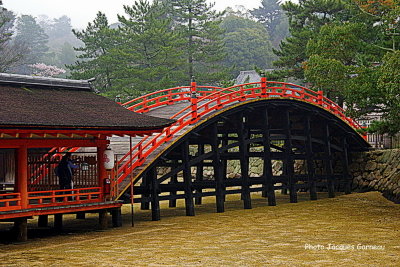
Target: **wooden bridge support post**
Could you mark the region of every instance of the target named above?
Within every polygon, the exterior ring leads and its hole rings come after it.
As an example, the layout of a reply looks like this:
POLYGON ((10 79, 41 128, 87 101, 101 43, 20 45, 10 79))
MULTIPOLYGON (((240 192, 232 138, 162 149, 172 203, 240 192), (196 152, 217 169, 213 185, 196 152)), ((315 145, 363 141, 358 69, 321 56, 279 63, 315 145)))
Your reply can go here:
MULTIPOLYGON (((225 195, 226 189, 226 182, 228 169, 228 162, 226 158, 225 159, 221 159, 222 165, 222 172, 223 190, 224 191, 223 198, 225 202, 226 200, 226 193, 225 195)), ((222 140, 222 147, 226 147, 228 145, 229 133, 225 133, 222 140)))
POLYGON ((121 208, 115 208, 111 210, 112 220, 112 226, 115 227, 122 227, 122 217, 121 208))
MULTIPOLYGON (((177 196, 177 191, 175 190, 176 191, 171 191, 170 194, 172 198, 169 201, 169 207, 176 207, 177 205, 176 194, 177 196)), ((172 176, 170 181, 169 184, 176 185, 178 181, 178 175, 176 174, 172 176)), ((172 170, 176 169, 178 166, 178 162, 177 160, 173 160, 173 163, 171 169, 172 170)))
POLYGON ((27 241, 28 237, 28 231, 27 222, 27 218, 17 218, 16 220, 15 218, 14 225, 15 237, 17 242, 23 242, 27 241))
POLYGON ((335 196, 334 180, 333 167, 332 161, 333 159, 331 151, 331 147, 330 134, 329 125, 330 124, 326 123, 324 129, 324 137, 325 155, 324 157, 326 178, 327 180, 327 184, 328 194, 329 198, 334 198, 335 196))
MULTIPOLYGON (((203 166, 203 161, 202 161, 198 163, 196 169, 196 183, 197 181, 200 185, 203 180, 204 171, 203 166)), ((204 144, 202 143, 198 145, 198 156, 199 156, 204 154, 204 144)), ((202 197, 200 196, 196 196, 195 199, 195 204, 197 205, 201 205, 202 203, 202 197)), ((201 188, 198 189, 196 189, 196 193, 199 194, 203 193, 201 188)))
POLYGON ((59 231, 61 231, 63 228, 63 214, 55 214, 54 217, 54 228, 59 231))
POLYGON ((142 185, 144 185, 144 190, 143 188, 144 193, 142 193, 141 202, 141 209, 144 210, 149 210, 150 208, 149 200, 148 199, 150 196, 149 192, 150 186, 150 181, 149 181, 147 176, 145 175, 143 175, 142 180, 142 185))
POLYGON ((217 212, 220 213, 224 212, 224 188, 223 167, 218 150, 218 134, 217 121, 213 126, 212 142, 213 160, 213 165, 215 181, 216 198, 216 202, 217 212))
POLYGON ((194 216, 195 214, 193 197, 192 180, 190 168, 189 147, 189 142, 190 141, 186 140, 182 143, 182 149, 183 171, 184 184, 185 192, 185 199, 186 215, 189 216, 194 216))
POLYGON ((48 215, 39 215, 38 222, 38 227, 48 227, 48 215))
POLYGON ((262 112, 263 120, 263 124, 262 128, 263 136, 263 155, 264 159, 263 166, 263 174, 264 182, 263 186, 264 188, 263 193, 268 199, 268 206, 276 206, 276 200, 273 180, 272 163, 271 158, 270 133, 268 117, 268 110, 267 108, 262 112))
POLYGON ((249 158, 247 147, 245 135, 244 130, 245 132, 244 123, 245 117, 243 112, 240 113, 237 119, 238 125, 237 130, 239 145, 239 154, 241 170, 242 182, 242 197, 244 204, 244 209, 250 209, 252 208, 250 192, 250 186, 249 175, 248 173, 249 169, 248 162, 249 164, 248 156, 249 158))
POLYGON ((317 194, 315 176, 315 167, 313 153, 312 145, 311 126, 311 122, 310 115, 307 115, 305 119, 304 126, 305 124, 304 132, 306 139, 305 146, 306 156, 307 168, 308 180, 308 184, 310 195, 310 200, 317 200, 317 194))
POLYGON ((344 187, 345 194, 350 194, 351 192, 351 176, 349 173, 349 167, 348 152, 347 141, 346 137, 342 137, 342 156, 341 158, 342 162, 342 166, 343 178, 345 182, 345 189, 344 187))
POLYGON ((285 115, 285 150, 284 154, 286 165, 286 171, 287 169, 286 175, 288 183, 289 191, 290 203, 297 203, 297 192, 295 184, 296 182, 294 176, 294 162, 292 154, 292 144, 290 116, 289 110, 286 110, 285 115))
POLYGON ((157 171, 156 167, 153 167, 146 173, 147 181, 150 181, 151 195, 151 202, 152 220, 155 221, 159 221, 161 218, 160 213, 159 192, 159 188, 157 178, 157 171))
POLYGON ((107 210, 105 209, 103 209, 99 211, 99 228, 102 230, 106 230, 108 227, 108 217, 107 210))
POLYGON ((79 219, 84 220, 86 217, 86 213, 84 212, 78 212, 76 215, 76 219, 79 219))

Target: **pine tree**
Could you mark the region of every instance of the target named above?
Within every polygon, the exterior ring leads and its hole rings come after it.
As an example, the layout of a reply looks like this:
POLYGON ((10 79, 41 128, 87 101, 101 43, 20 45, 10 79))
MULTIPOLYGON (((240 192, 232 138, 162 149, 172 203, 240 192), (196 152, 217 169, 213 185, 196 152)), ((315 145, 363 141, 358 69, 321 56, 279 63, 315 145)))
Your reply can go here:
POLYGON ((144 0, 140 0, 135 2, 132 6, 124 6, 125 16, 119 16, 120 25, 118 39, 118 45, 107 57, 110 63, 113 67, 114 87, 115 91, 123 91, 123 95, 131 97, 161 88, 165 88, 176 86, 183 79, 180 67, 182 64, 182 56, 180 50, 181 44, 181 40, 177 34, 170 30, 171 20, 166 17, 166 7, 161 3, 155 0, 152 4, 144 0))
MULTIPOLYGON (((47 45, 48 41, 48 36, 36 21, 34 17, 29 15, 23 15, 18 18, 16 30, 17 32, 15 39, 16 43, 24 44, 28 48, 29 52, 24 62, 27 64, 41 63, 40 62, 43 58, 49 49, 47 45)), ((21 71, 25 72, 28 70, 25 68, 21 71)))
POLYGON ((84 46, 75 48, 76 51, 81 53, 78 56, 78 61, 73 65, 66 66, 71 70, 71 78, 78 79, 88 79, 95 78, 94 84, 97 89, 102 92, 109 90, 112 86, 112 79, 111 75, 112 67, 107 63, 106 56, 109 54, 110 50, 116 46, 116 39, 117 33, 115 29, 110 29, 106 15, 100 12, 98 12, 96 17, 92 23, 88 23, 86 30, 79 31, 73 30, 75 36, 84 43, 84 46))
POLYGON ((260 7, 252 10, 250 12, 256 19, 258 21, 263 24, 266 28, 272 40, 274 47, 278 47, 280 41, 289 35, 288 28, 288 21, 287 17, 282 9, 280 5, 279 0, 262 0, 260 7))
POLYGON ((195 76, 203 83, 211 83, 223 80, 226 76, 226 70, 221 67, 220 62, 225 58, 224 49, 224 45, 222 39, 223 32, 220 25, 222 19, 223 13, 214 11, 212 4, 207 4, 205 0, 166 0, 165 2, 169 5, 171 14, 170 15, 173 19, 172 29, 179 32, 180 36, 185 40, 185 45, 181 48, 187 61, 185 70, 188 80, 195 76))
POLYGON ((12 42, 12 37, 14 33, 13 29, 14 27, 15 15, 13 12, 1 7, 1 0, 0 2, 0 72, 7 72, 13 67, 19 64, 23 59, 27 51, 25 46, 16 44, 12 42))
POLYGON ((306 46, 309 40, 318 33, 321 26, 327 23, 335 21, 342 21, 346 20, 342 17, 346 15, 346 3, 341 0, 303 0, 298 3, 288 2, 282 4, 282 8, 286 13, 289 19, 289 28, 291 36, 284 41, 281 42, 279 50, 274 50, 275 54, 280 58, 273 64, 286 70, 286 76, 293 77, 300 79, 304 79, 304 72, 303 65, 307 58, 306 51, 306 46))
POLYGON ((227 56, 223 62, 227 67, 232 67, 233 74, 237 76, 239 71, 255 69, 256 68, 263 69, 271 67, 274 56, 271 43, 269 39, 269 35, 265 27, 260 23, 253 20, 236 15, 230 14, 224 18, 221 26, 225 31, 224 38, 225 48, 227 56))

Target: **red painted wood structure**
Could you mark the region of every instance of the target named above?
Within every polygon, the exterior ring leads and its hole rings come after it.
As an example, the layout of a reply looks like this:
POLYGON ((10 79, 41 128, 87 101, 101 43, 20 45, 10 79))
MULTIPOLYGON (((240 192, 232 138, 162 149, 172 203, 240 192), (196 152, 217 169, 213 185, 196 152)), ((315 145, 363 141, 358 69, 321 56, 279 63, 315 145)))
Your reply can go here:
POLYGON ((0 156, 0 215, 0 221, 15 221, 19 240, 25 240, 27 219, 39 215, 42 222, 47 220, 46 215, 56 214, 56 224, 60 225, 61 214, 96 211, 100 212, 103 222, 107 210, 115 211, 117 223, 121 203, 110 198, 105 179, 109 176, 104 164, 104 153, 109 143, 108 137, 112 135, 124 135, 133 136, 160 132, 162 128, 171 124, 173 120, 155 118, 130 112, 114 102, 95 94, 87 81, 76 81, 4 74, 0 74, 0 156), (52 171, 65 151, 75 152, 78 147, 93 147, 96 151, 89 157, 79 157, 85 161, 87 170, 74 175, 75 189, 59 190, 58 179, 52 171))

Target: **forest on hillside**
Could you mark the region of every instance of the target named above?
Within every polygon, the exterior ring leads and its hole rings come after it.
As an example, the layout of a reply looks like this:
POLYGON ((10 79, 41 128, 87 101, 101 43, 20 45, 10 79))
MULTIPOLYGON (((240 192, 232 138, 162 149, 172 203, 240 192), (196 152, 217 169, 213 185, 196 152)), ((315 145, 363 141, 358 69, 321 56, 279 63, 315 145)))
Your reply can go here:
POLYGON ((297 3, 272 0, 261 0, 258 8, 248 10, 244 7, 227 8, 224 12, 219 12, 204 0, 139 0, 124 8, 124 13, 118 15, 118 23, 111 24, 105 14, 99 11, 85 29, 72 29, 71 22, 67 16, 52 18, 44 16, 34 17, 28 14, 17 17, 13 11, 0 5, 0 72, 78 79, 88 79, 95 78, 94 85, 103 95, 110 97, 120 96, 127 99, 159 89, 188 84, 193 77, 202 85, 230 86, 240 71, 249 70, 268 71, 268 79, 294 81, 305 84, 315 90, 323 90, 328 97, 346 107, 350 115, 357 117, 370 113, 383 114, 383 120, 372 125, 370 130, 393 134, 400 131, 400 0, 301 0, 297 3))

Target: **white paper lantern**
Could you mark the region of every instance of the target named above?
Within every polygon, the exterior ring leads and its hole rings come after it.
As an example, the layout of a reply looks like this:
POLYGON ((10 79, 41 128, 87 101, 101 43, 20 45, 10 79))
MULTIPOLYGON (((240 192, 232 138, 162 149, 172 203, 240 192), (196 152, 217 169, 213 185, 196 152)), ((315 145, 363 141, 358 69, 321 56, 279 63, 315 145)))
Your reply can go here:
POLYGON ((114 152, 110 149, 106 149, 104 153, 104 165, 105 169, 109 170, 113 169, 114 165, 114 152))

